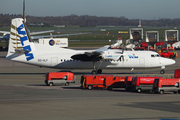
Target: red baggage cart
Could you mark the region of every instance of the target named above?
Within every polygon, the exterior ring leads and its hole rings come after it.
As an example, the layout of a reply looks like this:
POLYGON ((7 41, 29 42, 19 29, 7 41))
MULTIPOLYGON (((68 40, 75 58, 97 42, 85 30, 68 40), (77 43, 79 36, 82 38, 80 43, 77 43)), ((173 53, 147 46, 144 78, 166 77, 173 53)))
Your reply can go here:
POLYGON ((81 86, 84 88, 92 89, 93 88, 104 88, 104 79, 108 76, 114 76, 112 75, 85 75, 81 77, 81 86))
POLYGON ((176 78, 158 78, 154 80, 153 88, 155 93, 158 93, 163 94, 165 92, 169 92, 180 93, 180 79, 176 78))

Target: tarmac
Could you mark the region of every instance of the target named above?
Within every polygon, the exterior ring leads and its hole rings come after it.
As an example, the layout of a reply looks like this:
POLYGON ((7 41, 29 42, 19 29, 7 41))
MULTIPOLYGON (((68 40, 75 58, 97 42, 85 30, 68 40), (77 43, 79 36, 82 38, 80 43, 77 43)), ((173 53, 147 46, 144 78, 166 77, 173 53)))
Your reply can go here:
MULTIPOLYGON (((180 94, 174 94, 170 92, 163 94, 164 95, 145 92, 140 93, 132 92, 128 92, 123 89, 114 89, 110 91, 102 89, 92 89, 94 90, 82 89, 80 87, 80 77, 84 74, 90 74, 91 70, 71 70, 76 76, 75 84, 71 84, 68 86, 61 85, 51 86, 46 86, 44 82, 46 73, 48 72, 65 71, 60 69, 41 68, 34 66, 7 60, 2 57, 0 57, 0 118, 3 120, 47 120, 91 120, 165 120, 180 120, 180 94)), ((112 69, 103 70, 103 74, 111 74, 121 76, 126 76, 130 75, 137 76, 151 76, 174 77, 174 69, 180 69, 180 56, 176 60, 176 64, 166 67, 165 74, 160 74, 160 68, 141 70, 134 70, 134 71, 119 69, 114 70, 112 69)), ((6 55, 6 52, 0 52, 0 56, 2 56, 6 55)), ((178 50, 178 56, 180 53, 178 50)))

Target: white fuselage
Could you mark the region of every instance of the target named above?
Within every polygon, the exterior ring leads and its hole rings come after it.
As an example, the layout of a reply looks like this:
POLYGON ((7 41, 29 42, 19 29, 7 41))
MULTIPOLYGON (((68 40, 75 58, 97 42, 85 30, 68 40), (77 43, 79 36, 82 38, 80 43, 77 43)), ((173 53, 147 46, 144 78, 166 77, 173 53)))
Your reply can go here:
MULTIPOLYGON (((15 55, 20 53, 14 53, 11 55, 11 59, 15 61, 31 64, 43 67, 50 67, 64 69, 92 69, 93 67, 93 62, 91 61, 86 62, 78 60, 74 60, 70 57, 75 54, 87 52, 87 50, 74 50, 62 48, 52 47, 44 45, 36 44, 34 44, 35 50, 35 52, 32 52, 34 56, 34 58, 28 61, 25 59, 25 55, 24 54, 20 55, 15 55), (13 58, 12 56, 17 56, 13 58)), ((166 65, 170 65, 175 63, 175 61, 170 59, 164 58, 158 56, 157 57, 158 53, 151 51, 124 51, 123 55, 124 59, 119 60, 122 50, 116 49, 106 49, 104 51, 102 63, 100 65, 100 61, 96 62, 95 63, 95 67, 99 67, 100 69, 125 68, 148 68, 161 67, 165 67, 166 65)))

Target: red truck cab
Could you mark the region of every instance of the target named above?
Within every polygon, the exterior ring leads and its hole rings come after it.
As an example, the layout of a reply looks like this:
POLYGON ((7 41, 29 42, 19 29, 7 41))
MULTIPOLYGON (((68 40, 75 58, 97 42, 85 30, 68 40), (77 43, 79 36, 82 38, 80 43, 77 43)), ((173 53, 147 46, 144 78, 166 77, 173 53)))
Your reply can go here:
POLYGON ((163 94, 165 92, 169 92, 180 93, 180 79, 176 78, 158 78, 154 80, 153 87, 154 92, 157 93, 163 94))
POLYGON ((57 83, 62 84, 69 85, 69 83, 75 83, 74 78, 74 74, 70 72, 50 72, 46 73, 46 76, 45 81, 46 85, 51 86, 54 84, 59 84, 57 83))
POLYGON ((126 76, 125 79, 125 88, 127 91, 132 90, 132 80, 134 76, 126 76))
POLYGON ((158 52, 161 57, 164 57, 174 59, 177 57, 177 51, 176 53, 174 49, 172 49, 163 48, 158 52))
POLYGON ((125 76, 107 76, 104 81, 104 87, 109 90, 112 90, 112 88, 124 88, 125 86, 125 76))
POLYGON ((137 47, 133 50, 144 51, 145 49, 145 47, 137 47))

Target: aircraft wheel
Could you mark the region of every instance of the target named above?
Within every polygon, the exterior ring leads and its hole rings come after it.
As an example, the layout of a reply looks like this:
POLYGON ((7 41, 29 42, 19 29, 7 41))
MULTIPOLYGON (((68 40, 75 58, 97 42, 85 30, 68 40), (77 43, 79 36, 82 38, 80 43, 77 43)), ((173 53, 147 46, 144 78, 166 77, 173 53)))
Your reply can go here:
POLYGON ((162 74, 166 73, 165 72, 163 68, 160 72, 162 74))
POLYGON ((68 81, 66 84, 65 82, 65 86, 69 86, 69 85, 68 81))
POLYGON ((112 90, 112 86, 108 86, 107 88, 108 90, 112 90))
POLYGON ((102 72, 102 69, 98 69, 97 72, 99 74, 103 73, 102 72))
POLYGON ((97 72, 98 71, 94 70, 90 73, 93 74, 97 74, 97 72))

